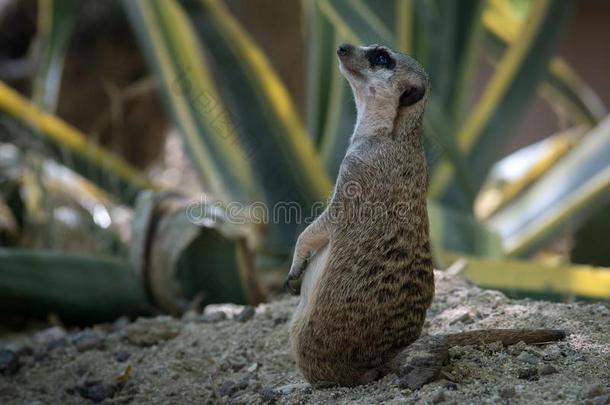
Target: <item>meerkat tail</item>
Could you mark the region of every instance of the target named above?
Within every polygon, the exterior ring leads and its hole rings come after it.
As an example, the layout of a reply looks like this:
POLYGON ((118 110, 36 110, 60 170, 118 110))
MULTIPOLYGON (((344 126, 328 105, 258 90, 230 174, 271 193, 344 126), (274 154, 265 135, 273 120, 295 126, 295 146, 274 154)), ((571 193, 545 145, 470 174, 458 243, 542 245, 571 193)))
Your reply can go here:
POLYGON ((561 340, 565 339, 567 335, 566 331, 562 330, 548 329, 490 329, 486 330, 477 330, 445 335, 446 341, 449 347, 491 343, 500 341, 505 346, 512 345, 522 341, 527 344, 539 344, 561 340))
POLYGON ((522 341, 528 344, 540 344, 564 339, 568 335, 564 330, 542 329, 490 329, 488 330, 478 330, 445 335, 431 335, 423 336, 396 356, 389 364, 388 369, 393 371, 399 378, 399 385, 414 390, 439 378, 442 367, 449 359, 448 349, 452 347, 491 343, 500 341, 506 346, 522 341))

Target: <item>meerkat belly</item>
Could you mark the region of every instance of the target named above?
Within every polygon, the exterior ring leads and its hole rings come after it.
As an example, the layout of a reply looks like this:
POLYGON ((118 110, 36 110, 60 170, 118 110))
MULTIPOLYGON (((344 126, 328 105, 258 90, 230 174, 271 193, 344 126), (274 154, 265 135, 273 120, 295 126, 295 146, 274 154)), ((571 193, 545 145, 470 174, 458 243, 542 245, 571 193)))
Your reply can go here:
POLYGON ((309 298, 317 283, 318 283, 327 263, 329 251, 329 246, 327 245, 314 255, 307 265, 300 290, 300 300, 294 315, 293 318, 293 322, 294 322, 301 318, 304 314, 304 312, 308 306, 309 298))

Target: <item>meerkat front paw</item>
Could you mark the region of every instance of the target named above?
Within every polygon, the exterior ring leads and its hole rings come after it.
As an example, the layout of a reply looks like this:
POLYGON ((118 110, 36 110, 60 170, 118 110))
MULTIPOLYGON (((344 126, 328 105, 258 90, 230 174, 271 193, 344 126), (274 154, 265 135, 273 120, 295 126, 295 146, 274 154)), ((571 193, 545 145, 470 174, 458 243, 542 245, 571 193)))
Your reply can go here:
POLYGON ((299 280, 303 274, 308 264, 311 254, 304 259, 299 261, 295 260, 292 265, 290 270, 284 281, 284 290, 287 291, 293 295, 299 295, 299 289, 293 286, 292 283, 299 280))

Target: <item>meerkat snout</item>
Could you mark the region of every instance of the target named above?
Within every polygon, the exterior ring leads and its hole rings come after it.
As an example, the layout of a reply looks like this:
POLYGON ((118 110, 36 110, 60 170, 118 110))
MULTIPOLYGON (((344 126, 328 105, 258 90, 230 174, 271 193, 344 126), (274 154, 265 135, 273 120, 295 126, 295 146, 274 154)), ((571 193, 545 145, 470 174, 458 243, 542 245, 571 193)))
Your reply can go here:
POLYGON ((347 56, 354 47, 350 44, 341 44, 337 49, 337 55, 341 57, 346 56, 347 56))

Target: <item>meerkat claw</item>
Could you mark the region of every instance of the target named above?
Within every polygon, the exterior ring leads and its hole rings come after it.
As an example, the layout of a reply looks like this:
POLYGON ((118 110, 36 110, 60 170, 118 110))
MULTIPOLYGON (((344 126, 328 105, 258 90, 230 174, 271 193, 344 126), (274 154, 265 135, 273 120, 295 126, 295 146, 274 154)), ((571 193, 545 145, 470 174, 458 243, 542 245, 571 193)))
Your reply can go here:
POLYGON ((293 295, 299 295, 299 290, 291 285, 292 280, 293 281, 297 279, 293 277, 289 274, 286 278, 284 282, 284 290, 288 292, 293 295))

